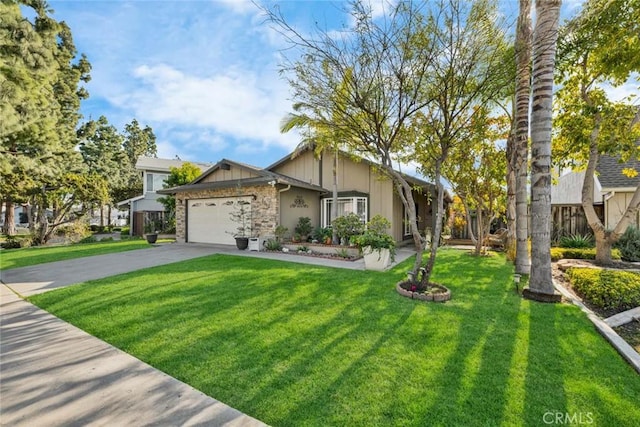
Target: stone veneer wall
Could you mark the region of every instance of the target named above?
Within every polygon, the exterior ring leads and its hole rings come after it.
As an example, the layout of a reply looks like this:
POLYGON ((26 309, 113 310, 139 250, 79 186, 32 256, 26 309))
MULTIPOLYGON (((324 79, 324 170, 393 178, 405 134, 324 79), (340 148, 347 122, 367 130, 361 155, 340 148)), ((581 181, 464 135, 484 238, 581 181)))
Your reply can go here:
POLYGON ((237 187, 187 192, 176 194, 176 241, 182 243, 186 242, 186 205, 185 200, 201 199, 219 197, 256 196, 251 202, 252 218, 252 236, 256 237, 265 236, 273 236, 276 228, 279 222, 279 194, 277 188, 267 185, 261 186, 252 186, 242 187, 239 192, 237 187))

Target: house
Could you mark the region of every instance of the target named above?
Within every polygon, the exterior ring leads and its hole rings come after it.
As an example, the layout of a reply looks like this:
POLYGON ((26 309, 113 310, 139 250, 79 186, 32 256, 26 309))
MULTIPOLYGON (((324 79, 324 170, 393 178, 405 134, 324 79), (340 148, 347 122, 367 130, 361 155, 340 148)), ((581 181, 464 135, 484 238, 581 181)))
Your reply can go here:
MULTIPOLYGON (((226 159, 221 160, 188 185, 159 191, 160 194, 174 194, 176 198, 176 237, 179 242, 234 244, 233 231, 238 228, 231 219, 230 214, 238 203, 248 203, 251 212, 253 237, 265 239, 273 236, 277 225, 283 225, 292 233, 300 217, 309 217, 314 226, 329 226, 332 220, 331 216, 334 154, 328 152, 316 157, 312 149, 307 148, 283 158, 264 169, 226 159)), ((402 203, 394 188, 392 181, 380 174, 375 164, 364 159, 357 159, 339 152, 337 166, 338 216, 353 212, 359 215, 364 223, 377 213, 389 219, 392 225, 390 232, 397 242, 411 239, 410 230, 402 203)), ((432 223, 432 212, 429 200, 435 193, 435 187, 431 184, 414 177, 404 175, 413 187, 419 219, 419 226, 422 231, 432 223)))
MULTIPOLYGON (((164 218, 164 206, 157 200, 162 196, 156 192, 163 188, 165 180, 168 178, 171 167, 180 167, 186 162, 178 159, 168 159, 145 157, 140 157, 136 164, 136 169, 141 171, 143 184, 143 194, 117 203, 117 207, 128 207, 129 215, 130 234, 140 236, 144 234, 144 224, 145 218, 160 219, 164 218)), ((204 171, 211 167, 211 163, 206 163, 190 162, 204 171)))
MULTIPOLYGON (((613 229, 619 221, 627 208, 636 189, 640 183, 640 175, 635 177, 628 177, 622 172, 626 168, 635 169, 640 172, 640 160, 631 160, 625 163, 619 162, 619 157, 607 156, 601 156, 594 181, 594 190, 593 197, 595 210, 606 229, 613 229)), ((558 182, 552 186, 551 196, 552 212, 553 236, 557 237, 565 235, 580 234, 588 234, 592 232, 587 222, 582 205, 582 188, 585 172, 567 170, 558 178, 558 182)), ((640 226, 640 213, 633 222, 636 226, 640 226)))

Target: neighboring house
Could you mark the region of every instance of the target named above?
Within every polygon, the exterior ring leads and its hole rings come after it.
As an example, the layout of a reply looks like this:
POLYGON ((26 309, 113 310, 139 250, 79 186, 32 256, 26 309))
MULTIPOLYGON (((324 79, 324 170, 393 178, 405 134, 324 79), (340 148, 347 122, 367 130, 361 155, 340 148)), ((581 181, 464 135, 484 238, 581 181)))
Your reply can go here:
MULTIPOLYGON (((27 204, 14 204, 13 211, 14 209, 14 224, 17 228, 17 226, 21 226, 25 227, 28 226, 27 208, 27 204)), ((6 204, 3 202, 1 206, 0 219, 0 226, 4 225, 5 218, 6 214, 6 204)))
MULTIPOLYGON (((129 216, 130 234, 140 236, 144 235, 144 218, 159 219, 164 219, 164 206, 156 199, 163 197, 156 192, 163 188, 165 180, 168 178, 171 167, 181 167, 186 161, 174 159, 168 159, 144 157, 140 157, 136 164, 136 169, 141 171, 143 184, 143 194, 117 203, 117 207, 129 207, 129 216)), ((200 168, 203 171, 211 167, 210 163, 189 162, 200 168)))
MULTIPOLYGON (((640 161, 632 160, 626 163, 620 163, 618 157, 601 156, 594 181, 594 191, 593 195, 594 207, 600 219, 607 229, 613 229, 619 221, 628 206, 635 191, 640 182, 640 176, 631 178, 624 175, 623 168, 634 168, 640 173, 640 161)), ((582 205, 582 188, 585 172, 566 171, 559 178, 557 184, 552 185, 551 198, 553 231, 555 238, 564 235, 592 233, 586 219, 582 205)), ((640 227, 640 215, 637 215, 633 223, 640 227)))
MULTIPOLYGON (((292 233, 300 217, 309 217, 314 226, 327 226, 331 224, 332 186, 334 157, 330 152, 316 157, 311 149, 306 149, 296 155, 289 155, 264 169, 225 159, 213 166, 190 184, 160 191, 161 194, 176 194, 176 237, 179 242, 234 244, 233 233, 237 226, 229 216, 239 201, 250 202, 252 222, 252 236, 264 239, 274 236, 275 228, 279 225, 286 227, 292 233)), ((366 160, 355 161, 346 155, 338 155, 338 216, 352 212, 358 214, 364 223, 378 213, 390 220, 392 225, 391 234, 398 241, 411 238, 409 226, 406 222, 403 205, 390 179, 381 176, 374 164, 366 160)), ((410 176, 404 176, 414 187, 420 230, 432 224, 431 206, 428 202, 436 190, 432 184, 410 176)))

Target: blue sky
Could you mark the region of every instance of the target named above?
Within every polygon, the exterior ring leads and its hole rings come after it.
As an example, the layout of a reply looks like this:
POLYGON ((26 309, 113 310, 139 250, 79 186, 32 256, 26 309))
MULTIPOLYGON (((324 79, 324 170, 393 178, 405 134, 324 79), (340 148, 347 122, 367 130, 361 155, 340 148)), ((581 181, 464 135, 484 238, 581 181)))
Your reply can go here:
MULTIPOLYGON (((290 109, 291 103, 288 85, 277 73, 281 50, 286 47, 280 35, 263 22, 260 10, 248 0, 148 1, 60 1, 50 0, 55 19, 67 21, 79 52, 86 54, 92 65, 92 80, 87 86, 91 97, 82 103, 82 111, 86 120, 104 115, 119 129, 135 117, 142 125, 151 125, 157 137, 159 157, 172 158, 177 155, 184 160, 216 162, 223 157, 264 167, 289 153, 300 141, 295 133, 284 134, 279 133, 279 123, 290 109)), ((349 20, 340 12, 345 3, 315 0, 277 2, 287 19, 302 31, 309 30, 317 23, 328 30, 339 28, 349 20)), ((507 16, 517 13, 517 0, 502 1, 502 12, 507 16)), ((579 8, 580 0, 564 1, 564 15, 569 14, 579 8)), ((375 12, 383 13, 385 1, 371 0, 375 12)))

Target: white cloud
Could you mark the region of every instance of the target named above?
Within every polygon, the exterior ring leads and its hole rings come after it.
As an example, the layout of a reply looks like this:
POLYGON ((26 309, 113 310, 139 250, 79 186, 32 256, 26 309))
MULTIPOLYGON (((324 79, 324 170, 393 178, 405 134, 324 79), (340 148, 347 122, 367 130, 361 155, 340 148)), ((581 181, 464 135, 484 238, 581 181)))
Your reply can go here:
POLYGON ((224 73, 203 77, 193 76, 165 64, 152 66, 148 65, 137 67, 132 74, 140 83, 131 93, 118 97, 115 101, 122 107, 130 107, 141 120, 157 123, 164 127, 185 127, 200 133, 200 136, 174 134, 174 136, 187 141, 210 141, 207 145, 215 151, 221 151, 225 147, 223 135, 228 135, 236 139, 253 141, 266 148, 273 146, 291 148, 298 143, 296 135, 282 135, 279 130, 279 123, 290 107, 287 97, 289 88, 275 76, 267 74, 263 76, 249 70, 229 69, 224 73))
POLYGON ((615 87, 609 84, 604 84, 602 85, 607 94, 612 101, 622 101, 629 102, 629 97, 632 96, 635 98, 630 101, 636 104, 639 102, 638 95, 640 95, 640 80, 638 75, 628 81, 624 84, 615 87))
POLYGON ((236 13, 243 14, 254 13, 257 9, 256 5, 252 1, 248 0, 213 0, 214 2, 223 4, 236 13))

